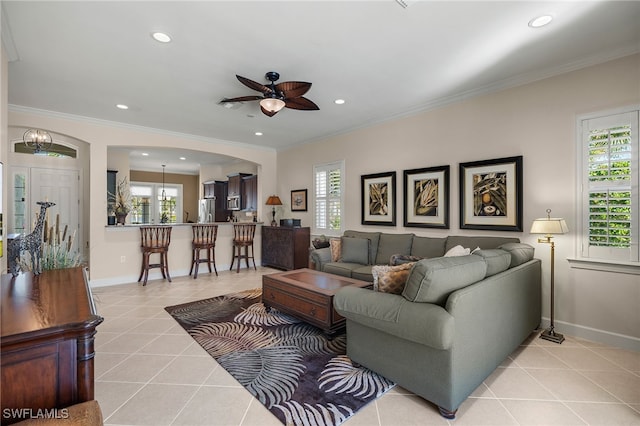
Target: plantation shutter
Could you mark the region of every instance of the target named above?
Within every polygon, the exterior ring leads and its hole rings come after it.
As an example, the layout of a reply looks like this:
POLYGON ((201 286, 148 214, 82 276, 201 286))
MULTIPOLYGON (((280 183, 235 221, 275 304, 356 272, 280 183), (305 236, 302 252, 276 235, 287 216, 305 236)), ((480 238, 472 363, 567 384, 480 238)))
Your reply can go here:
POLYGON ((339 162, 316 166, 314 168, 315 210, 314 227, 314 233, 340 234, 341 229, 342 191, 343 161, 339 162))
POLYGON ((583 147, 583 224, 582 257, 622 261, 638 261, 638 111, 590 119, 582 121, 583 147))

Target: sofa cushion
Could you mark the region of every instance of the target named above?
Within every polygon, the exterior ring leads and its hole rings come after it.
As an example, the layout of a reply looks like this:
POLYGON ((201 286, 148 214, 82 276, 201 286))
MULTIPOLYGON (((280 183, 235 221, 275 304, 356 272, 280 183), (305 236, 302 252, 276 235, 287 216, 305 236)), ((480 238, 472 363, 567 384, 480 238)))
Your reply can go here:
POLYGON ((514 237, 494 237, 472 236, 449 236, 446 241, 445 252, 449 250, 457 245, 461 245, 472 250, 479 246, 482 249, 488 249, 497 248, 501 245, 507 243, 519 242, 519 239, 514 237))
POLYGON ((499 248, 508 252, 511 254, 511 260, 510 267, 512 268, 519 265, 527 262, 533 259, 535 249, 531 245, 524 243, 505 243, 507 244, 502 244, 499 248))
POLYGON ((397 266, 381 265, 376 265, 372 267, 373 283, 373 290, 388 293, 397 294, 401 294, 403 290, 411 269, 416 262, 411 263, 405 263, 397 266))
POLYGON ((402 294, 408 301, 434 303, 444 306, 450 293, 485 278, 487 267, 486 263, 481 257, 473 255, 468 256, 444 257, 422 260, 416 263, 410 273, 402 294))
POLYGON ((445 253, 445 246, 447 239, 446 237, 441 238, 423 237, 414 236, 412 242, 411 255, 424 258, 442 257, 445 253))
POLYGON ((382 233, 380 236, 376 258, 374 264, 381 265, 388 265, 390 262, 391 255, 398 254, 409 255, 411 252, 413 234, 392 234, 382 233))
POLYGON ((360 280, 369 282, 373 281, 372 269, 373 265, 359 265, 358 267, 353 269, 351 277, 360 280))
POLYGON ((331 262, 339 262, 341 257, 341 238, 332 238, 329 240, 331 255, 331 262))
POLYGON ((346 230, 343 235, 343 237, 347 237, 364 238, 369 239, 370 243, 369 248, 369 261, 366 263, 374 264, 376 257, 380 235, 380 232, 366 232, 350 230, 346 230))
POLYGON ((370 242, 367 238, 343 237, 341 240, 341 262, 356 263, 366 265, 369 263, 369 246, 370 242))
POLYGON ((323 267, 323 272, 329 273, 341 276, 348 277, 352 277, 353 271, 357 269, 362 267, 363 265, 355 263, 339 262, 328 262, 323 267))
POLYGON ((499 249, 486 249, 484 250, 477 250, 472 254, 479 256, 483 258, 487 264, 487 268, 486 277, 488 277, 504 271, 510 268, 511 258, 511 254, 505 250, 499 249))

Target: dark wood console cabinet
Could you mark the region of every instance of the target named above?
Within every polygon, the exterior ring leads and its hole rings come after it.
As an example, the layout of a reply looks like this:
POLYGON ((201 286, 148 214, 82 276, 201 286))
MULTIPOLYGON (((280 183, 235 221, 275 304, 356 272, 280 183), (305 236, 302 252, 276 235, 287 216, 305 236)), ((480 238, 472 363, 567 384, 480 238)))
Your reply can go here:
POLYGON ((290 270, 308 267, 309 250, 310 242, 310 227, 284 227, 262 226, 262 265, 267 266, 271 266, 279 269, 290 270))
POLYGON ((65 407, 94 399, 94 339, 96 328, 104 319, 96 314, 91 293, 83 268, 77 268, 45 271, 37 277, 27 272, 15 277, 9 274, 2 276, 1 287, 1 407, 3 415, 2 424, 11 424, 25 419, 11 416, 5 417, 5 413, 16 413, 65 407))

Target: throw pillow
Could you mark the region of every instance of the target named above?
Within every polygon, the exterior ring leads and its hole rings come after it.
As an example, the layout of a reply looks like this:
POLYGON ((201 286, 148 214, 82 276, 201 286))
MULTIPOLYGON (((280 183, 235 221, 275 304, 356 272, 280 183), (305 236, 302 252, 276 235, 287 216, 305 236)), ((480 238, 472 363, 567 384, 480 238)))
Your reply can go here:
POLYGON ((341 251, 341 239, 339 238, 331 238, 329 242, 330 244, 331 258, 331 262, 338 262, 340 261, 341 251))
POLYGON ((382 265, 376 265, 372 267, 373 283, 373 290, 376 291, 400 295, 403 291, 408 277, 415 263, 414 262, 394 266, 382 265))
POLYGON ((470 249, 468 248, 464 248, 464 247, 460 245, 456 245, 449 250, 445 253, 444 257, 448 257, 465 256, 470 254, 470 249))
POLYGON ((365 265, 370 264, 368 263, 369 255, 369 239, 350 237, 342 237, 341 246, 341 256, 342 262, 351 263, 355 263, 365 265))
POLYGON ((393 266, 400 265, 408 263, 413 263, 422 259, 422 257, 409 255, 399 254, 395 254, 391 256, 389 261, 389 265, 393 266))

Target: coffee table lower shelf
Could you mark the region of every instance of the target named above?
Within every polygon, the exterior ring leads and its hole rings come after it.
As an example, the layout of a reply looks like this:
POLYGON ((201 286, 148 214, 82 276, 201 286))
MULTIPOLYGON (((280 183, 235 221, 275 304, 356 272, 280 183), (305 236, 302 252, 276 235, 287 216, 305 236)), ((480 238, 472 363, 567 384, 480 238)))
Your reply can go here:
POLYGON ((345 318, 338 314, 333 307, 333 298, 337 291, 346 286, 355 286, 363 288, 371 288, 373 283, 344 277, 305 268, 296 270, 273 274, 263 275, 262 294, 262 301, 267 309, 273 308, 296 317, 323 330, 327 335, 332 335, 345 328, 345 318))

